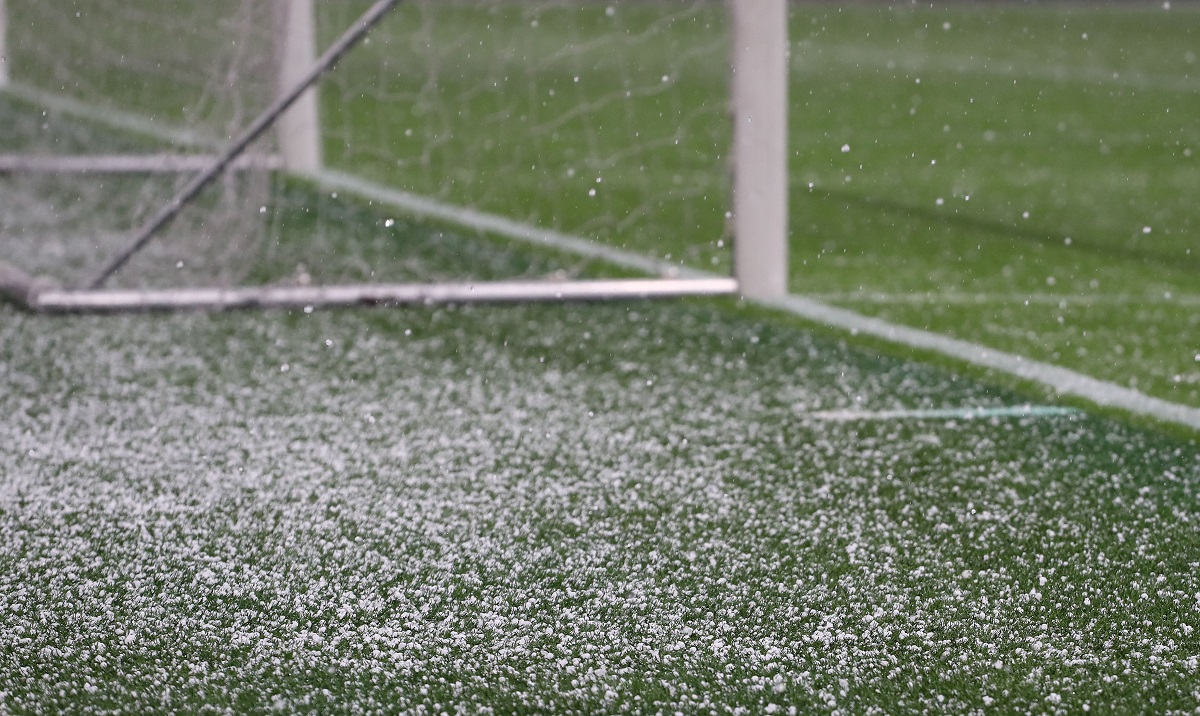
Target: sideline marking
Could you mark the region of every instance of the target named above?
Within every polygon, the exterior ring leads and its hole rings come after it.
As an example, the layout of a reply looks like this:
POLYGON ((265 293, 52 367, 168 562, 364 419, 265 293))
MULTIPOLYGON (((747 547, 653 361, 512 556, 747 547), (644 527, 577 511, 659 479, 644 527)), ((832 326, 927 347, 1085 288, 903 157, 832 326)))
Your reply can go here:
POLYGON ((601 244, 585 238, 523 224, 504 217, 438 201, 427 197, 382 186, 374 182, 336 170, 323 170, 308 176, 318 182, 322 188, 343 190, 408 211, 417 218, 431 217, 483 232, 491 233, 542 247, 547 247, 586 257, 599 259, 615 265, 668 278, 690 278, 705 279, 730 277, 688 268, 684 266, 601 244))
POLYGON ((797 45, 792 57, 792 72, 815 72, 812 56, 828 58, 838 65, 860 69, 915 73, 923 71, 934 71, 981 75, 1000 78, 1107 85, 1138 90, 1144 89, 1195 94, 1200 88, 1193 77, 1136 71, 1128 72, 1105 68, 1089 68, 1071 65, 1048 65, 1032 64, 1006 59, 989 63, 974 56, 959 55, 934 57, 905 50, 887 50, 874 46, 846 43, 829 44, 809 42, 797 45))
MULTIPOLYGON (((978 366, 1006 373, 1050 388, 1059 394, 1082 398, 1102 407, 1109 407, 1200 430, 1200 409, 1149 396, 1133 389, 1091 377, 1069 369, 928 331, 891 323, 795 294, 786 297, 755 302, 811 321, 846 330, 853 335, 863 334, 913 348, 934 352, 978 366)), ((426 197, 395 191, 363 179, 328 170, 309 177, 356 193, 360 188, 366 197, 393 204, 397 207, 458 224, 465 227, 575 254, 610 261, 615 265, 656 274, 689 278, 728 278, 709 272, 686 268, 621 249, 604 246, 580 237, 523 225, 504 217, 446 204, 426 197)), ((122 123, 128 118, 104 110, 90 111, 86 104, 68 100, 63 109, 100 122, 128 129, 133 127, 122 123)), ((161 137, 173 135, 172 131, 151 123, 143 131, 161 137)), ((189 132, 175 135, 199 143, 204 141, 189 132)))
POLYGON ((1123 306, 1130 305, 1173 305, 1193 307, 1200 307, 1200 294, 1152 293, 1139 295, 1128 293, 1108 294, 1099 292, 1074 294, 1032 293, 972 293, 952 291, 941 292, 894 293, 857 291, 810 294, 813 299, 830 302, 888 305, 960 305, 1021 304, 1056 306, 1062 308, 1101 305, 1123 306))
POLYGON ((762 302, 768 305, 814 321, 849 330, 852 335, 864 334, 914 348, 938 353, 982 367, 1002 372, 1049 387, 1059 394, 1083 398, 1100 406, 1115 408, 1200 430, 1200 409, 1149 396, 1133 389, 1091 377, 1066 368, 924 330, 896 324, 826 304, 801 296, 793 296, 762 302))
POLYGON ((92 104, 64 95, 38 89, 19 82, 10 82, 0 93, 6 93, 28 103, 37 105, 54 112, 77 116, 115 128, 162 140, 178 146, 213 150, 221 147, 221 140, 198 132, 171 126, 142 115, 92 104))
POLYGON ((885 410, 877 411, 853 410, 837 410, 802 413, 802 417, 820 421, 839 422, 905 420, 971 420, 997 418, 1022 418, 1075 416, 1084 414, 1080 410, 1066 407, 1035 405, 1013 406, 885 410))

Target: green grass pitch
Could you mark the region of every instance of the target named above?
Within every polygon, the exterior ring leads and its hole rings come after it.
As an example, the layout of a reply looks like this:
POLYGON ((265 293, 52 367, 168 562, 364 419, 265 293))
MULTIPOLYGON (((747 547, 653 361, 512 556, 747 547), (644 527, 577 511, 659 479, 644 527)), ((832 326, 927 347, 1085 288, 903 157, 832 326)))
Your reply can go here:
MULTIPOLYGON (((1200 133, 1190 118, 1200 113, 1195 81, 1200 17, 1193 2, 1120 4, 972 5, 798 4, 791 7, 791 288, 861 312, 1058 364, 1177 403, 1200 407, 1200 298, 1196 291, 1200 133)), ((326 153, 332 164, 403 189, 719 272, 729 269, 724 227, 727 204, 727 20, 721 3, 624 3, 567 5, 406 3, 322 85, 326 153)), ((71 69, 81 80, 67 90, 169 119, 206 91, 165 72, 90 72, 86 63, 71 69)), ((361 1, 320 5, 322 41, 329 41, 368 4, 361 1)), ((153 23, 118 29, 115 41, 169 47, 175 42, 201 43, 201 35, 155 40, 153 23)), ((17 45, 10 62, 26 76, 55 87, 54 72, 17 45)), ((32 2, 12 0, 13 27, 22 27, 32 2)), ((222 0, 209 11, 233 13, 235 4, 222 0)))
MULTIPOLYGON (((1200 16, 1194 4, 999 6, 948 5, 922 9, 870 3, 848 7, 798 4, 791 8, 791 288, 856 310, 1058 364, 1174 401, 1200 407, 1200 314, 1197 303, 1200 166, 1200 96, 1195 87, 1200 16)), ((721 244, 728 190, 723 149, 728 146, 726 16, 721 4, 624 4, 610 17, 604 4, 529 12, 518 5, 458 6, 435 13, 408 7, 365 51, 350 58, 327 98, 330 159, 384 182, 709 269, 728 270, 728 252, 721 244), (354 77, 386 75, 386 93, 361 93, 354 77), (387 147, 341 138, 378 135, 387 147), (461 31, 475 25, 489 28, 482 38, 461 31), (598 196, 588 196, 597 175, 604 179, 598 196), (564 38, 574 38, 579 48, 563 51, 564 38)))
MULTIPOLYGON (((680 302, 215 314, 39 317, 0 307, 0 713, 391 713, 426 714, 1195 713, 1200 706, 1200 448, 1195 439, 1080 411, 1038 411, 1040 397, 730 300, 680 302)), ((1192 91, 1173 91, 1163 77, 1182 74, 1195 11, 1070 7, 901 10, 793 8, 797 96, 818 98, 795 119, 795 287, 856 308, 1059 362, 1194 405, 1182 343, 1196 332, 1185 303, 1144 294, 1194 295, 1188 238, 1192 91), (1054 69, 1120 64, 1147 84, 1059 78, 1054 69), (1087 98, 1126 91, 1149 101, 1087 116, 1087 98), (954 112, 959 92, 991 87, 986 113, 954 112), (985 38, 998 58, 981 82, 970 59, 985 38), (1133 57, 1120 49, 1152 30, 1156 41, 1133 57), (1038 112, 1004 112, 1026 90, 1038 112), (938 164, 915 169, 904 157, 937 153, 938 164), (1134 115, 1167 101, 1172 116, 1134 115), (1087 55, 1066 40, 1088 32, 1087 55)), ((317 280, 536 277, 567 267, 582 275, 613 275, 611 268, 398 217, 389 211, 286 179, 269 220, 287 231, 253 258, 252 282, 284 280, 304 261, 317 280)), ((607 165, 600 213, 542 196, 560 170, 546 141, 550 169, 489 185, 419 179, 407 187, 708 267, 720 266, 721 168, 702 149, 721 138, 721 118, 701 111, 678 144, 645 148, 630 186, 683 174, 692 198, 649 209, 622 187, 620 164, 607 165), (601 218, 624 207, 642 210, 624 232, 601 218), (697 226, 696 233, 656 232, 655 223, 697 226)), ((142 141, 0 99, 0 146, 16 146, 21 125, 61 133, 61 144, 136 150, 142 141)), ((34 268, 79 271, 95 247, 53 249, 33 234, 0 238, 34 268)), ((708 43, 718 8, 700 5, 651 52, 708 43)), ((350 148, 332 159, 381 173, 410 156, 350 148)), ((460 34, 473 11, 491 19, 499 43, 529 24, 455 5, 460 34)), ((438 150, 474 157, 481 176, 515 165, 466 146, 438 150)), ((583 4, 572 27, 604 29, 603 5, 583 4)), ((0 226, 25 211, 0 177, 0 226)), ((361 107, 342 121, 378 122, 379 112, 361 107)), ((106 178, 102 191, 122 196, 120 181, 106 178)))
POLYGON ((1197 706, 1200 535, 1196 531, 1200 453, 1196 445, 1081 414, 1035 417, 919 417, 924 409, 1021 406, 1028 398, 931 367, 876 355, 723 301, 653 304, 45 319, 0 308, 3 422, 0 426, 0 630, 5 636, 0 702, 8 713, 216 712, 415 713, 825 713, 1137 711, 1190 714, 1197 706), (908 419, 846 420, 843 411, 916 411, 908 419))

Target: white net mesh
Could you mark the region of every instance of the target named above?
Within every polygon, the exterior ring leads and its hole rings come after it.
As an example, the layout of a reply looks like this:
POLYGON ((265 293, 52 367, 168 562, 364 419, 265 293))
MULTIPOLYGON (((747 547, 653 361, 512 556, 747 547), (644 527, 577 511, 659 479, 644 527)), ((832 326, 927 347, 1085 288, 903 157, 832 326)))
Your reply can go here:
MULTIPOLYGON (((729 143, 726 95, 728 53, 724 33, 724 8, 718 3, 444 2, 421 0, 402 6, 395 17, 325 85, 326 101, 356 109, 331 115, 326 123, 332 162, 425 195, 510 216, 532 224, 600 238, 662 255, 679 252, 681 234, 691 237, 686 250, 711 254, 721 236, 726 197, 724 162, 729 143), (363 93, 357 79, 366 75, 380 78, 374 92, 363 93)), ((345 23, 346 4, 322 5, 324 28, 345 23)))
MULTIPOLYGON (((50 3, 9 0, 9 52, 12 87, 4 97, 6 118, 16 130, 8 134, 3 151, 34 157, 81 155, 97 158, 119 154, 181 155, 214 148, 243 125, 273 97, 276 26, 274 4, 268 0, 193 3, 129 2, 50 3)), ((6 249, 30 269, 76 283, 113 253, 137 225, 164 204, 189 177, 189 173, 163 172, 38 173, 14 170, 3 177, 4 204, 22 208, 7 214, 3 227, 6 249)), ((127 285, 235 282, 245 279, 246 258, 260 249, 264 233, 258 211, 270 193, 270 176, 264 171, 229 173, 118 278, 127 285)))
MULTIPOLYGON (((454 2, 415 0, 403 4, 319 84, 323 144, 328 168, 469 211, 494 213, 536 227, 579 235, 666 259, 722 268, 728 264, 724 238, 728 189, 727 48, 724 7, 714 2, 573 2, 537 0, 454 2)), ((182 4, 143 0, 101 0, 72 4, 9 0, 12 92, 0 93, 0 107, 17 127, 0 150, 35 154, 188 152, 220 146, 275 98, 283 2, 279 0, 229 0, 182 4)), ((160 285, 297 280, 451 279, 463 275, 578 275, 589 268, 580 260, 515 257, 492 245, 477 250, 437 227, 432 238, 413 237, 414 225, 393 207, 370 206, 378 216, 364 215, 342 195, 276 179, 263 170, 231 173, 118 274, 118 285, 160 285)), ((0 178, 0 202, 24 208, 3 218, 6 250, 29 258, 18 263, 71 281, 104 260, 189 177, 185 174, 31 175, 19 172, 0 178)), ((367 1, 316 4, 317 48, 326 47, 368 6, 367 1)), ((271 140, 253 149, 259 154, 275 151, 271 140)))

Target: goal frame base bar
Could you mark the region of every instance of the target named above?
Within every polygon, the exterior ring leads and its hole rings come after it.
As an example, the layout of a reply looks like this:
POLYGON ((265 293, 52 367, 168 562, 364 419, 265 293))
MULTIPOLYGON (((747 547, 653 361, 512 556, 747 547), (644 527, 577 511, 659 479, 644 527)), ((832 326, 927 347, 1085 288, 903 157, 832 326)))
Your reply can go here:
POLYGON ((88 289, 64 289, 47 286, 41 279, 26 279, 0 283, 0 293, 19 306, 34 313, 63 314, 200 311, 222 311, 244 309, 301 309, 415 305, 423 306, 472 303, 591 302, 698 296, 726 296, 740 293, 737 281, 731 278, 636 279, 497 281, 421 284, 375 284, 278 287, 188 288, 160 290, 88 289))
MULTIPOLYGON (((31 173, 58 174, 126 174, 184 173, 204 170, 214 162, 215 155, 193 154, 152 153, 146 154, 49 155, 45 154, 0 154, 0 174, 31 173)), ((283 159, 274 155, 243 155, 231 162, 230 168, 239 171, 257 170, 274 171, 284 168, 283 159)))

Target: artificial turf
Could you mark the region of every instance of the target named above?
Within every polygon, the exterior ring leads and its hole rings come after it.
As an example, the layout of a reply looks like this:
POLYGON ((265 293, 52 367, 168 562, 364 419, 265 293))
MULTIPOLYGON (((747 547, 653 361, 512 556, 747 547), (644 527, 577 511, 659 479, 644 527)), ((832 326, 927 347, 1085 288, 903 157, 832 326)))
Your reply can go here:
POLYGON ((793 229, 794 239, 793 287, 866 312, 1066 366, 1178 402, 1200 406, 1200 321, 1195 310, 1200 261, 1194 193, 1200 186, 1200 134, 1187 118, 1200 109, 1194 84, 1200 18, 1194 6, 1061 5, 979 8, 947 6, 917 11, 898 7, 796 12, 808 21, 796 23, 793 96, 802 98, 801 122, 828 135, 795 132, 793 229))
POLYGON ((7 713, 173 711, 684 713, 972 711, 990 706, 1008 712, 1193 712, 1200 613, 1196 495, 1200 456, 1195 444, 1081 414, 1023 417, 870 417, 878 411, 1015 406, 1027 398, 931 367, 876 355, 725 302, 451 308, 431 310, 49 318, 2 310, 0 462, 0 631, 7 636, 0 700, 7 713))
MULTIPOLYGON (((1200 706, 1199 448, 1193 439, 1082 412, 1038 412, 1038 397, 862 344, 729 299, 650 303, 110 316, 34 316, 0 304, 0 561, 0 713, 460 713, 1194 713, 1200 706)), ((826 227, 819 258, 796 251, 795 279, 845 304, 963 335, 978 329, 1002 347, 1057 346, 1056 361, 1080 367, 1083 327, 1103 358, 1165 396, 1169 362, 1195 323, 1170 300, 1147 301, 1148 289, 1187 296, 1187 262, 1144 273, 1139 259, 1105 260, 1147 248, 1073 230, 1069 248, 1005 221, 985 190, 958 205, 922 195, 944 179, 928 168, 904 184, 891 169, 828 185, 874 146, 866 134, 834 135, 827 164, 798 188, 803 217, 826 227), (1102 271, 1098 295, 1119 308, 1099 319, 1089 281, 1102 271), (966 271, 969 236, 995 236, 966 271), (897 241, 852 250, 845 241, 884 235, 897 241), (1121 312, 1121 295, 1146 315, 1121 312), (1055 287, 1040 274, 1053 259, 1055 287), (988 303, 1016 291, 1020 302, 988 303), (861 287, 846 276, 875 276, 861 287)), ((523 276, 611 273, 611 269, 399 217, 391 211, 289 180, 277 182, 265 221, 271 237, 243 266, 250 282, 292 281, 299 264, 318 281, 523 276)), ((124 240, 120 231, 98 232, 80 247, 44 232, 55 211, 85 226, 47 181, 38 207, 16 205, 9 178, 0 183, 4 240, 26 267, 72 273, 124 240), (12 234, 24 213, 47 221, 12 234)), ((795 8, 793 22, 826 28, 797 49, 840 67, 854 64, 817 45, 870 31, 932 43, 918 11, 795 8)), ((27 103, 0 101, 2 125, 62 133, 62 144, 137 149, 141 144, 57 115, 29 120, 27 103)), ((709 266, 723 255, 710 238, 698 249, 611 229, 607 240, 709 266)), ((433 194, 498 211, 525 180, 517 173, 471 197, 460 181, 431 185, 433 194)), ((1029 41, 1004 46, 1014 62, 1046 51, 1046 68, 1070 66, 1040 33, 1059 24, 1027 22, 1029 41)), ((601 5, 584 4, 567 62, 591 64, 585 31, 611 21, 601 5)), ((996 18, 1116 16, 1122 11, 1073 5, 1066 9, 1004 7, 996 18)), ((527 192, 523 212, 570 230, 574 209, 527 192)), ((670 4, 681 43, 715 6, 670 4)), ((616 190, 611 204, 582 220, 602 234, 625 198, 616 190)), ((700 159, 684 181, 704 214, 706 171, 700 159)), ((932 35, 970 26, 975 15, 961 10, 927 29, 932 35)), ((1156 62, 1121 55, 1114 39, 1087 62, 1156 62)), ((121 197, 119 179, 69 185, 121 197)), ((444 10, 504 18, 509 5, 444 10)), ((1163 17, 1140 9, 1109 33, 1163 17)), ((1013 206, 1049 199, 1007 188, 1013 206)), ((1000 161, 993 182, 1019 184, 1000 161)), ((1115 192, 1095 199, 1116 219, 1115 192)), ((1176 21, 1161 46, 1191 30, 1176 21)), ((632 44, 678 58, 648 38, 632 44)), ((644 17, 658 6, 616 4, 644 17)), ((114 226, 129 207, 109 200, 114 226)), ((602 165, 605 190, 622 176, 602 165)), ((1169 207, 1186 226, 1190 204, 1169 207)), ((599 122, 581 136, 599 142, 599 122)))
MULTIPOLYGON (((915 6, 865 3, 847 6, 797 3, 791 6, 791 290, 859 311, 1067 367, 1171 401, 1200 407, 1200 317, 1196 287, 1200 134, 1191 120, 1200 110, 1194 85, 1200 17, 1195 5, 1073 3, 915 6)), ((321 84, 325 150, 330 164, 391 186, 713 271, 728 271, 728 21, 722 3, 444 3, 406 2, 321 84)), ((60 17, 27 0, 13 0, 13 26, 35 28, 17 36, 10 53, 16 79, 176 122, 207 121, 210 130, 228 132, 230 107, 190 98, 212 96, 211 71, 178 58, 228 41, 245 9, 223 0, 160 23, 153 2, 126 3, 128 20, 110 28, 97 16, 60 17), (37 27, 56 35, 83 58, 96 54, 98 35, 119 46, 138 36, 139 54, 68 63, 39 49, 37 27)), ((368 3, 361 1, 319 6, 320 42, 330 42, 368 3)), ((234 105, 246 113, 267 96, 249 74, 234 105)))
MULTIPOLYGON (((1194 83, 1200 18, 1195 6, 1069 4, 923 7, 866 3, 848 7, 802 3, 791 6, 791 289, 863 312, 1061 365, 1176 402, 1200 407, 1197 214, 1200 138, 1192 119, 1200 110, 1194 83)), ((726 17, 721 4, 618 3, 548 7, 514 4, 407 7, 331 80, 326 98, 329 160, 392 185, 707 269, 728 270, 726 149, 729 145, 726 17), (363 92, 363 77, 385 77, 383 90, 363 92)), ((326 9, 329 29, 345 23, 351 8, 326 9)))
MULTIPOLYGON (((1197 706, 1200 534, 1195 530, 1200 451, 1194 441, 1083 413, 1020 412, 1038 399, 939 367, 869 350, 775 314, 726 300, 592 305, 122 316, 38 317, 0 306, 0 562, 1 708, 12 713, 224 712, 411 713, 674 713, 1001 711, 1192 712, 1197 706)), ((370 280, 374 269, 402 278, 441 273, 489 278, 551 271, 561 257, 393 218, 386 209, 281 181, 269 220, 281 230, 249 266, 252 281, 285 281, 303 259, 319 281, 370 280)), ((8 238, 47 266, 67 248, 33 234, 8 238)), ((102 254, 124 237, 94 237, 102 254)))

